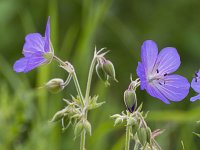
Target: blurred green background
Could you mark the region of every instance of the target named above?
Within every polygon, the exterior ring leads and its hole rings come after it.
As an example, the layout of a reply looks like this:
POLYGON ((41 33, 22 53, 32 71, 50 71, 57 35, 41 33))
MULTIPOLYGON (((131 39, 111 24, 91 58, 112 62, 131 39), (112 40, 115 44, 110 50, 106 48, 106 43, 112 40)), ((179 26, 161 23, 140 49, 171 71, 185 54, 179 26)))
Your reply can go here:
MULTIPOLYGON (((29 33, 37 32, 44 34, 47 17, 51 15, 51 39, 54 46, 56 55, 71 62, 75 67, 83 90, 85 90, 86 81, 89 67, 95 45, 99 48, 106 47, 111 51, 106 57, 114 63, 119 83, 112 82, 111 87, 105 87, 104 83, 98 79, 95 73, 94 75, 92 87, 92 95, 99 94, 100 101, 107 101, 103 106, 89 113, 89 119, 93 127, 93 136, 87 136, 87 150, 122 150, 124 145, 125 131, 125 127, 113 127, 113 122, 110 118, 111 114, 119 113, 125 109, 123 101, 123 93, 130 81, 129 78, 131 72, 136 79, 136 71, 137 63, 140 59, 140 47, 143 41, 147 39, 151 39, 157 42, 160 49, 167 46, 176 47, 181 56, 182 64, 177 72, 191 80, 194 74, 200 67, 200 0, 167 0, 163 1, 155 0, 43 0, 0 0, 0 114, 0 150, 79 150, 79 139, 73 141, 73 128, 71 127, 63 133, 61 130, 61 122, 51 124, 49 121, 55 112, 63 108, 65 104, 61 98, 70 98, 70 94, 75 95, 73 82, 61 93, 54 95, 49 93, 44 89, 37 89, 49 80, 56 77, 66 78, 66 73, 58 67, 56 63, 49 65, 42 66, 26 74, 21 73, 17 74, 12 69, 14 62, 22 56, 22 49, 24 42, 24 37, 29 33)), ((152 130, 159 128, 167 130, 156 139, 164 150, 178 150, 182 149, 181 144, 183 140, 186 150, 200 150, 200 139, 195 136, 192 132, 200 132, 200 127, 196 122, 200 117, 200 101, 193 103, 189 102, 189 98, 197 93, 190 89, 190 93, 182 102, 167 105, 160 101, 151 97, 144 91, 137 91, 139 103, 144 102, 144 111, 150 111, 149 115, 147 119, 152 130)))

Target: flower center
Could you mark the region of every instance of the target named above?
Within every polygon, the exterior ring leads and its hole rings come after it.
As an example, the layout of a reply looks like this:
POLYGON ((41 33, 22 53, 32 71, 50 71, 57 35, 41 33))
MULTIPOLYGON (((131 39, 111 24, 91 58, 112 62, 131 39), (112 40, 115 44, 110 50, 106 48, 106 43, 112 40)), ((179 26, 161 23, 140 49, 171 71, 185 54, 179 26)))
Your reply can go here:
POLYGON ((164 77, 168 74, 166 72, 164 75, 160 74, 158 69, 155 70, 157 71, 148 76, 148 82, 150 83, 154 83, 154 81, 157 81, 160 85, 164 85, 166 81, 165 81, 164 77))

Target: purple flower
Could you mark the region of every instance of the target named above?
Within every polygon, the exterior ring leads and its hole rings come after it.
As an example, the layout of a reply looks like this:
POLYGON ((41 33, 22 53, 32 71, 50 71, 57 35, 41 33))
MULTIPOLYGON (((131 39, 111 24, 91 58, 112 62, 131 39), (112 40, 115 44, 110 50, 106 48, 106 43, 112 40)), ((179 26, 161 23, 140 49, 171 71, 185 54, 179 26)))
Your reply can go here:
POLYGON ((147 40, 142 44, 141 51, 141 62, 138 62, 137 73, 140 79, 140 85, 142 90, 146 90, 148 94, 163 101, 164 103, 169 104, 171 100, 172 101, 179 101, 185 98, 187 95, 189 91, 190 84, 188 82, 186 78, 179 75, 174 74, 174 75, 170 74, 177 70, 180 65, 180 57, 176 49, 172 47, 167 47, 162 49, 160 53, 158 55, 158 48, 155 42, 151 40, 147 40))
POLYGON ((43 64, 48 63, 50 62, 53 56, 53 51, 51 47, 50 36, 50 18, 49 16, 46 27, 45 36, 43 37, 38 33, 34 33, 28 34, 25 38, 25 43, 23 47, 23 52, 24 57, 16 61, 13 67, 16 72, 24 72, 24 73, 28 72, 37 67, 43 64))
POLYGON ((198 95, 190 98, 190 101, 195 102, 193 101, 200 100, 200 70, 199 71, 195 73, 195 77, 193 79, 191 83, 191 86, 195 92, 199 93, 198 95))

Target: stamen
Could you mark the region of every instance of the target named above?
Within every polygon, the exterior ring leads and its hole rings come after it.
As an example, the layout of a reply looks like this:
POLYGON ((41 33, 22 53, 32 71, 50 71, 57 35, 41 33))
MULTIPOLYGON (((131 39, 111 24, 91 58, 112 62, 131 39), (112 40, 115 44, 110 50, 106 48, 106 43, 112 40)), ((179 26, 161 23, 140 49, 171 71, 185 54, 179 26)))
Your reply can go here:
POLYGON ((197 71, 195 74, 195 77, 198 77, 197 71))
POLYGON ((156 69, 156 72, 159 73, 159 71, 160 70, 156 69))

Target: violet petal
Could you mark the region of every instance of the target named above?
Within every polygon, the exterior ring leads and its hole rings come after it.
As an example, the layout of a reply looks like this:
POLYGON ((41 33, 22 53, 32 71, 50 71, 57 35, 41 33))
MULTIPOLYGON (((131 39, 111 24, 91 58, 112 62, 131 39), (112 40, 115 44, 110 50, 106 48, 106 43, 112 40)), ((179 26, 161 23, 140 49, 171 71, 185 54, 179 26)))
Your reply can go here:
POLYGON ((144 90, 146 87, 146 81, 147 83, 146 79, 145 70, 143 64, 140 62, 138 62, 138 65, 136 70, 137 74, 140 79, 140 86, 141 90, 144 90))
POLYGON ((175 71, 179 68, 181 62, 180 61, 180 57, 176 49, 172 47, 166 47, 161 50, 159 54, 154 68, 159 70, 159 74, 169 74, 175 71))
POLYGON ((190 98, 190 101, 193 102, 197 100, 200 100, 200 94, 198 94, 198 95, 190 98))
POLYGON ((193 77, 191 84, 192 89, 196 92, 199 93, 200 93, 200 82, 199 82, 194 78, 193 77))
POLYGON ((142 63, 144 66, 146 73, 147 73, 151 72, 153 68, 157 58, 158 52, 157 44, 153 41, 151 40, 147 40, 143 42, 141 49, 141 55, 142 63))
POLYGON ((19 72, 24 72, 25 69, 27 65, 28 60, 29 59, 24 57, 16 61, 13 67, 14 71, 19 72))
POLYGON ((185 77, 178 75, 167 75, 169 76, 164 76, 166 77, 162 80, 164 80, 164 84, 159 84, 158 82, 160 81, 156 80, 155 81, 154 83, 155 85, 162 94, 168 99, 172 101, 181 101, 183 99, 188 95, 189 91, 190 85, 188 81, 185 77))
POLYGON ((42 55, 38 54, 33 54, 29 57, 26 57, 22 58, 15 62, 14 67, 13 67, 16 72, 23 72, 25 73, 37 67, 46 62, 46 61, 45 57, 44 59, 42 55))
POLYGON ((151 96, 159 99, 163 101, 164 103, 169 104, 170 104, 169 100, 160 92, 161 91, 154 86, 148 85, 147 85, 146 89, 147 93, 151 95, 151 96))
POLYGON ((23 53, 25 56, 26 57, 30 57, 33 53, 38 52, 44 52, 44 38, 38 33, 31 33, 33 34, 28 34, 25 39, 25 43, 23 49, 23 53))
POLYGON ((50 52, 50 17, 48 17, 48 20, 46 25, 45 36, 45 40, 44 51, 46 52, 50 52))

